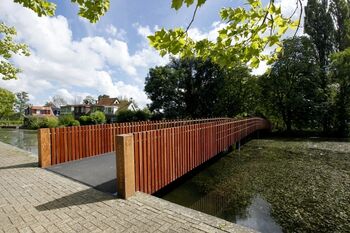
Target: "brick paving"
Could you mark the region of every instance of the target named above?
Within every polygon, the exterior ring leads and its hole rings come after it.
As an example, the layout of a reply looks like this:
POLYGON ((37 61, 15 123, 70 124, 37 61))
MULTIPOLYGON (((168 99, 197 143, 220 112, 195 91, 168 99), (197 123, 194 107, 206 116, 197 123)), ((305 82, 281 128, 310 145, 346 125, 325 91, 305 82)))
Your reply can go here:
POLYGON ((251 233, 255 231, 231 223, 224 220, 189 209, 143 193, 138 193, 133 197, 127 200, 118 199, 113 196, 101 192, 82 184, 37 167, 37 159, 26 152, 6 144, 0 142, 0 232, 119 232, 234 232, 251 233))

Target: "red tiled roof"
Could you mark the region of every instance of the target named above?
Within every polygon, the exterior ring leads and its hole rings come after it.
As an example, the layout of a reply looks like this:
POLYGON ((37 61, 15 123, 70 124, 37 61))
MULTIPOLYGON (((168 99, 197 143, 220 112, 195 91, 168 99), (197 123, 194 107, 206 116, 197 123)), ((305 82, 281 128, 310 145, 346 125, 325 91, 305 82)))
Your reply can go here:
POLYGON ((118 106, 118 103, 115 102, 118 102, 118 98, 100 98, 97 103, 97 105, 108 106, 118 106))
POLYGON ((51 107, 39 106, 31 106, 30 109, 31 109, 34 110, 32 109, 41 110, 51 110, 51 107))

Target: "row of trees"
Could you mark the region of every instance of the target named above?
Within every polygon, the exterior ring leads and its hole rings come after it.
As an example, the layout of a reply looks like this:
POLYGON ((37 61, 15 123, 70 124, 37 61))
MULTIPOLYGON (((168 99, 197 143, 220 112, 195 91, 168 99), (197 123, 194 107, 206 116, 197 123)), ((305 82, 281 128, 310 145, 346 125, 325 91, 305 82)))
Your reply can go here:
POLYGON ((145 91, 152 102, 149 106, 150 111, 157 115, 161 115, 166 118, 191 118, 221 116, 233 116, 239 114, 252 114, 255 108, 257 96, 256 82, 256 78, 250 74, 250 69, 242 65, 236 65, 234 69, 224 69, 209 60, 203 61, 200 59, 180 59, 172 58, 168 65, 150 69, 149 75, 146 78, 145 91))
POLYGON ((250 115, 261 115, 267 117, 277 125, 281 125, 289 131, 293 129, 315 129, 326 133, 337 132, 339 136, 349 135, 350 109, 350 3, 346 0, 309 0, 306 6, 304 32, 309 36, 295 37, 284 40, 282 50, 269 70, 263 75, 259 77, 251 75, 249 68, 241 62, 231 62, 229 66, 219 66, 210 59, 197 59, 193 58, 173 59, 167 66, 151 68, 146 80, 145 91, 152 102, 149 106, 150 110, 169 118, 250 115))
POLYGON ((326 76, 328 82, 325 88, 322 78, 322 73, 316 48, 312 41, 305 36, 284 40, 284 52, 273 65, 270 71, 260 77, 252 75, 248 67, 241 64, 236 65, 233 69, 223 69, 209 60, 203 61, 199 59, 173 59, 167 66, 151 68, 146 80, 145 90, 152 102, 149 106, 150 110, 167 118, 187 118, 222 116, 253 115, 265 116, 273 121, 278 126, 283 122, 283 126, 289 131, 293 129, 316 129, 321 130, 324 126, 324 119, 327 118, 327 132, 336 131, 342 136, 346 135, 349 122, 349 89, 350 82, 349 75, 349 55, 350 49, 332 56, 332 62, 326 76))

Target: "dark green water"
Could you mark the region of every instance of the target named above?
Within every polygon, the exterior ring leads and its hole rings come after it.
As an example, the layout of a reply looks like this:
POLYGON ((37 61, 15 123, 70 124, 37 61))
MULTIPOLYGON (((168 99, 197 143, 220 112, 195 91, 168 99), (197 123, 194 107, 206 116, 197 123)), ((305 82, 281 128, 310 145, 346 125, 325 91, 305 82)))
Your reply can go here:
POLYGON ((304 139, 295 140, 285 139, 283 140, 254 140, 243 146, 240 152, 236 151, 224 156, 206 167, 190 178, 177 186, 161 197, 164 199, 241 225, 246 226, 264 233, 283 232, 350 232, 350 141, 339 141, 304 139))
POLYGON ((30 152, 35 155, 39 154, 38 153, 37 130, 14 129, 8 129, 0 128, 0 141, 17 147, 30 152))

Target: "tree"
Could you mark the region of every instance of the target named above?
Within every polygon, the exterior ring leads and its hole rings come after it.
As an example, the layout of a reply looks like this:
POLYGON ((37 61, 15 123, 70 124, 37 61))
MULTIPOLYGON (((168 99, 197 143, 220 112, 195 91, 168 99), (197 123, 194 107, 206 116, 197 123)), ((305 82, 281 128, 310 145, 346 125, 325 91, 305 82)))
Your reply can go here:
POLYGON ((226 70, 226 74, 224 78, 224 82, 223 86, 219 92, 219 100, 217 104, 217 109, 215 110, 219 116, 227 116, 231 117, 239 114, 244 115, 255 115, 257 111, 258 103, 259 92, 258 81, 257 77, 251 76, 251 70, 246 66, 238 63, 235 67, 230 69, 231 70, 226 70))
POLYGON ((106 123, 106 117, 104 113, 100 111, 96 111, 92 113, 91 112, 90 117, 91 121, 95 124, 101 124, 106 123))
POLYGON ((14 40, 15 35, 16 37, 16 32, 15 28, 6 26, 3 22, 0 22, 0 77, 4 80, 16 79, 17 75, 20 71, 21 70, 12 65, 9 61, 14 54, 29 56, 29 52, 28 48, 25 44, 21 43, 16 43, 14 40))
POLYGON ((90 105, 96 104, 96 102, 97 102, 95 98, 91 96, 86 96, 83 100, 83 104, 90 105))
POLYGON ((104 98, 110 98, 110 96, 105 94, 101 95, 98 96, 98 101, 104 98))
POLYGON ((310 37, 313 42, 316 46, 319 58, 319 62, 323 73, 323 82, 324 88, 328 84, 326 78, 326 70, 329 63, 329 55, 335 51, 335 29, 331 13, 330 13, 328 5, 329 4, 328 0, 309 0, 305 9, 305 17, 304 30, 310 37))
POLYGON ((330 11, 332 15, 333 21, 335 25, 335 36, 336 50, 338 51, 342 51, 349 47, 350 47, 350 2, 347 0, 332 0, 330 4, 330 11))
MULTIPOLYGON (((110 0, 71 0, 71 2, 77 4, 79 8, 79 16, 88 19, 92 23, 97 22, 100 18, 102 16, 106 13, 110 6, 110 0)), ((32 10, 40 16, 52 16, 55 14, 56 6, 54 3, 46 0, 14 0, 14 2, 19 3, 28 8, 32 10)))
POLYGON ((350 3, 346 0, 309 0, 305 12, 305 31, 310 37, 315 44, 318 52, 321 69, 320 77, 322 81, 322 89, 324 94, 322 95, 323 107, 323 111, 321 112, 324 132, 328 132, 334 126, 332 122, 334 118, 334 110, 336 107, 332 98, 333 85, 329 77, 328 73, 330 62, 330 58, 331 54, 337 51, 342 51, 350 45, 350 3))
POLYGON ((15 95, 11 92, 3 88, 0 88, 0 119, 1 119, 6 116, 9 116, 12 112, 13 114, 13 110, 15 102, 15 95))
POLYGON ((269 74, 265 75, 261 78, 260 84, 262 88, 262 95, 266 106, 272 110, 272 114, 282 118, 288 131, 291 131, 293 126, 300 128, 316 127, 319 123, 319 119, 322 103, 322 84, 319 78, 320 67, 315 46, 307 37, 297 37, 292 39, 288 39, 284 41, 283 52, 278 59, 273 65, 269 74))
POLYGON ((64 99, 65 98, 59 95, 56 95, 52 97, 52 101, 51 102, 55 105, 53 106, 60 107, 66 105, 67 105, 67 101, 64 99))
POLYGON ((23 114, 24 115, 26 107, 27 109, 29 105, 29 97, 27 92, 21 91, 23 92, 20 92, 16 93, 16 99, 15 108, 22 118, 23 114))
POLYGON ((178 117, 184 112, 184 107, 181 98, 179 94, 180 90, 179 85, 179 76, 176 71, 169 65, 166 66, 151 68, 145 82, 145 91, 148 97, 152 102, 149 106, 150 111, 164 114, 167 118, 178 117))
MULTIPOLYGON (((223 28, 219 30, 219 34, 215 41, 210 41, 206 39, 195 41, 188 36, 188 32, 195 18, 197 11, 207 0, 172 0, 172 8, 179 10, 183 5, 190 6, 195 5, 195 8, 192 19, 186 28, 177 28, 168 30, 162 29, 154 33, 155 34, 148 37, 152 46, 158 50, 161 55, 169 54, 178 55, 181 57, 194 57, 206 59, 210 58, 214 62, 226 67, 231 68, 238 62, 249 63, 253 67, 258 67, 261 61, 273 62, 276 58, 276 54, 266 55, 262 53, 267 47, 277 47, 275 52, 279 52, 281 48, 280 39, 289 28, 295 29, 299 27, 299 20, 293 22, 289 16, 286 17, 282 16, 281 7, 276 4, 274 0, 270 0, 267 6, 264 7, 261 0, 247 0, 247 7, 242 7, 232 8, 230 7, 221 9, 220 14, 221 19, 224 23, 223 28)), ((302 1, 298 0, 296 7, 302 8, 302 1)))
POLYGON ((209 60, 205 61, 198 59, 176 59, 174 58, 167 66, 150 69, 149 75, 146 78, 145 92, 152 101, 149 107, 151 111, 160 112, 164 113, 165 117, 169 118, 186 117, 190 117, 194 118, 199 117, 209 117, 215 115, 214 111, 218 102, 218 92, 223 86, 224 74, 220 67, 209 60))
POLYGON ((350 60, 350 47, 342 52, 337 53, 333 54, 332 58, 331 69, 331 76, 338 85, 338 94, 336 98, 336 113, 337 125, 338 132, 340 136, 348 136, 350 128, 349 129, 350 119, 350 60))

